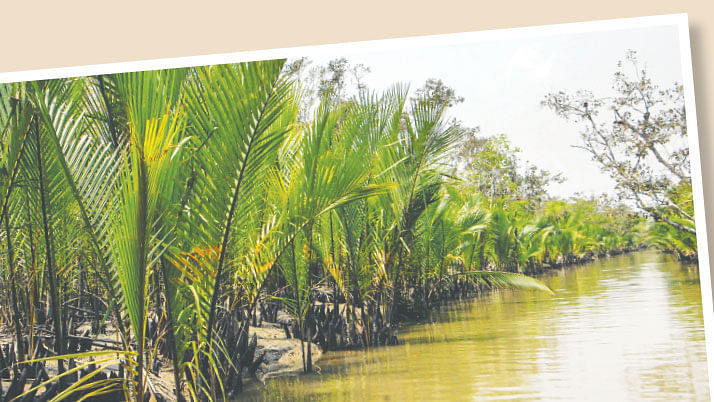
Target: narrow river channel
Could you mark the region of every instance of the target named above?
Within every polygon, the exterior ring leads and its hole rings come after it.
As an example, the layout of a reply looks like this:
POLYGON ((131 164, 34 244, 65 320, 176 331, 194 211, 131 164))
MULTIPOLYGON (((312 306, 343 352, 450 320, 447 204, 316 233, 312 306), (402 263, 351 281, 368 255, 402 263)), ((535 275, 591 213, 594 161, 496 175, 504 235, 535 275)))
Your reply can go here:
POLYGON ((669 401, 709 400, 704 332, 698 270, 696 265, 684 265, 669 257, 649 250, 550 272, 540 278, 556 292, 555 296, 534 292, 495 291, 473 300, 456 303, 432 313, 429 320, 400 327, 400 345, 367 350, 328 352, 317 362, 320 374, 290 376, 270 380, 264 387, 253 383, 242 397, 251 400, 375 400, 406 401, 437 400, 449 401, 470 400, 591 400, 614 401, 651 399, 669 401))

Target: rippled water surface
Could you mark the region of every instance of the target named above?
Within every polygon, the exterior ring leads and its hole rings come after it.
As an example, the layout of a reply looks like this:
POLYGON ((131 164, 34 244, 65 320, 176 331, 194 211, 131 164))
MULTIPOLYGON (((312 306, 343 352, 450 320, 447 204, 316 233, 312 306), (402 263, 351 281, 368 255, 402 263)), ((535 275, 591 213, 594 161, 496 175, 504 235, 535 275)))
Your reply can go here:
POLYGON ((535 292, 498 291, 468 302, 456 303, 433 314, 429 322, 404 326, 399 331, 400 345, 364 351, 327 352, 318 363, 321 373, 273 379, 262 388, 253 383, 244 397, 255 400, 449 400, 594 400, 613 401, 646 399, 672 401, 709 400, 704 333, 698 271, 695 265, 684 265, 667 256, 648 251, 603 260, 578 267, 552 272, 542 278, 556 293, 555 297, 535 292))

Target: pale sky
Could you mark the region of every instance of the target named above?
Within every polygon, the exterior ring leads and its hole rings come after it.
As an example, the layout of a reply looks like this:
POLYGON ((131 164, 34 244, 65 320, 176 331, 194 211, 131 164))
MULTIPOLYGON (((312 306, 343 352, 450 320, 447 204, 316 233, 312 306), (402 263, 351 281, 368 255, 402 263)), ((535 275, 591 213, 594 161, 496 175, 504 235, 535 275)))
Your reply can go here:
POLYGON ((627 49, 636 50, 640 61, 654 82, 665 88, 682 81, 678 32, 675 26, 610 31, 500 40, 395 51, 352 54, 344 53, 321 57, 308 57, 316 65, 325 64, 331 59, 346 57, 351 64, 361 63, 372 69, 363 79, 372 90, 383 90, 398 82, 409 83, 412 92, 423 85, 428 78, 442 79, 445 84, 453 88, 466 101, 452 108, 452 115, 469 126, 480 126, 482 135, 506 134, 513 144, 522 149, 520 159, 554 172, 561 172, 567 179, 564 183, 550 185, 550 194, 566 198, 576 192, 587 194, 614 193, 614 182, 602 173, 586 152, 572 147, 580 141, 578 124, 570 124, 539 104, 546 94, 559 90, 587 89, 599 96, 608 96, 618 61, 624 60, 627 49))

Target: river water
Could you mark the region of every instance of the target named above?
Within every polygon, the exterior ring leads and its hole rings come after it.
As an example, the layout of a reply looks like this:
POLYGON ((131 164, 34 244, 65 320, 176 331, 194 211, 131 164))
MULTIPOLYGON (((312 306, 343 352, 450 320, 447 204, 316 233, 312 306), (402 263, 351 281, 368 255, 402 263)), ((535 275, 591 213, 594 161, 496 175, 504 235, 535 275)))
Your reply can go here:
POLYGON ((667 256, 651 251, 644 251, 550 272, 540 278, 556 292, 554 296, 532 291, 497 291, 469 301, 456 303, 433 312, 427 321, 401 327, 399 333, 400 345, 367 350, 328 352, 317 363, 320 374, 290 376, 270 380, 264 387, 252 384, 245 396, 249 400, 373 400, 408 401, 437 400, 449 401, 472 400, 586 400, 615 401, 647 399, 669 401, 709 400, 705 345, 699 277, 696 265, 684 265, 667 256))

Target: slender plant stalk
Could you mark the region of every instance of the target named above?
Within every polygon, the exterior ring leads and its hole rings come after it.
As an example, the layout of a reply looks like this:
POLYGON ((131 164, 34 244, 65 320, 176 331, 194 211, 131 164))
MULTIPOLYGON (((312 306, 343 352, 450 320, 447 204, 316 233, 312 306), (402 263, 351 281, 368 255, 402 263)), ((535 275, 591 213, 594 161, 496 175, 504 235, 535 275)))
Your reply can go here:
MULTIPOLYGON (((171 357, 175 389, 175 394, 176 400, 180 402, 185 401, 181 392, 181 384, 175 336, 174 318, 170 300, 167 296, 166 301, 166 307, 165 311, 167 319, 167 340, 171 355, 171 357)), ((162 276, 164 284, 164 288, 167 293, 170 288, 168 273, 168 261, 163 257, 161 258, 162 276)))
MULTIPOLYGON (((45 243, 45 261, 50 289, 51 307, 53 318, 55 337, 55 352, 59 355, 65 355, 65 343, 64 327, 62 319, 61 304, 52 250, 52 227, 49 216, 49 207, 46 197, 46 186, 43 169, 43 163, 42 150, 40 138, 41 134, 36 118, 34 121, 34 127, 36 135, 36 160, 38 168, 40 203, 45 243)), ((64 363, 62 359, 58 359, 58 371, 60 375, 64 372, 64 363)))
POLYGON ((16 361, 19 362, 24 360, 24 344, 22 334, 20 319, 20 312, 18 306, 16 287, 16 269, 14 261, 14 256, 8 215, 6 211, 4 215, 5 233, 7 247, 8 261, 8 268, 10 272, 10 279, 11 301, 13 312, 13 322, 15 331, 16 343, 15 347, 16 361))
MULTIPOLYGON (((137 227, 138 231, 137 235, 139 240, 138 249, 139 266, 146 270, 146 255, 147 201, 147 195, 146 162, 144 158, 143 152, 139 152, 137 167, 138 191, 138 199, 137 201, 138 209, 137 213, 138 223, 137 227)), ((139 305, 140 311, 140 315, 138 334, 135 334, 138 349, 137 364, 137 397, 138 402, 144 401, 144 366, 145 358, 144 354, 145 342, 145 330, 146 318, 145 303, 142 301, 139 305)), ((146 274, 143 270, 139 276, 139 288, 146 296, 146 274)))

